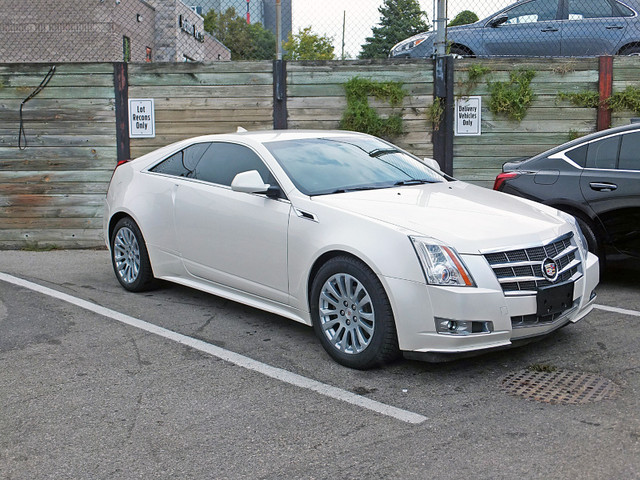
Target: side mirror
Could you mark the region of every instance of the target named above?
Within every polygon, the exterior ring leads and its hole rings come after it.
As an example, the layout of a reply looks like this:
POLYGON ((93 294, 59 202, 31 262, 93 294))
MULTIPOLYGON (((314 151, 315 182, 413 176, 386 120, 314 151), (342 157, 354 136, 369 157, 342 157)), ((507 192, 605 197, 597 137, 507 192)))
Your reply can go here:
POLYGON ((440 166, 436 160, 431 158, 424 158, 423 160, 426 165, 436 171, 442 173, 440 166))
POLYGON ((250 170, 252 171, 241 172, 235 176, 231 184, 231 189, 234 191, 248 193, 261 193, 273 198, 277 198, 280 194, 280 189, 277 185, 273 186, 264 183, 261 176, 257 170, 250 170))
POLYGON ((503 24, 509 19, 508 15, 504 14, 502 14, 493 18, 489 23, 489 27, 494 28, 495 28, 503 24))

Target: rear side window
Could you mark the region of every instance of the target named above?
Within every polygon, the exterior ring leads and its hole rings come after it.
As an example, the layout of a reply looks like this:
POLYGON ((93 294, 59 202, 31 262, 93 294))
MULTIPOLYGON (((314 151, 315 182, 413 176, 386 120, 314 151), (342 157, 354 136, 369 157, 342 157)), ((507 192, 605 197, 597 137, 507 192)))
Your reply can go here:
POLYGON ((623 135, 620 150, 619 163, 618 168, 622 170, 640 170, 640 131, 623 135))
POLYGON ((185 168, 183 164, 183 153, 184 152, 180 151, 169 157, 149 170, 153 172, 177 176, 185 176, 189 172, 185 168))
POLYGON ((587 168, 606 169, 616 169, 617 159, 621 135, 611 137, 590 143, 587 154, 587 168))
POLYGON ((585 18, 599 18, 620 16, 620 14, 617 8, 614 8, 612 4, 607 0, 569 0, 569 20, 577 20, 585 18))
POLYGON ((187 177, 191 175, 198 162, 212 143, 198 143, 188 147, 164 160, 157 165, 150 169, 150 171, 170 175, 187 177))
POLYGON ((197 165, 193 174, 193 178, 221 185, 230 186, 236 174, 252 170, 257 170, 266 184, 275 185, 276 181, 260 157, 248 147, 236 144, 218 142, 212 144, 203 156, 197 165))
POLYGON ((617 9, 621 12, 621 16, 626 17, 633 17, 635 13, 635 12, 623 4, 617 3, 616 4, 617 9))
POLYGON ((586 163, 587 156, 588 144, 585 144, 564 153, 566 156, 581 167, 585 167, 586 163))

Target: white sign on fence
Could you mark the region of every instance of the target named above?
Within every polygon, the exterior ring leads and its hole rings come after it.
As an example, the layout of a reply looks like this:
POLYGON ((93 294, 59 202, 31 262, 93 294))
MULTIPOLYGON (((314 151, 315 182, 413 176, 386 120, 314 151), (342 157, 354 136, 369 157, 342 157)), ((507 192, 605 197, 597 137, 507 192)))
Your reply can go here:
POLYGON ((129 99, 129 134, 130 138, 155 138, 155 122, 154 99, 129 99))
POLYGON ((455 106, 455 136, 481 135, 481 96, 472 96, 470 97, 464 97, 456 99, 455 106))

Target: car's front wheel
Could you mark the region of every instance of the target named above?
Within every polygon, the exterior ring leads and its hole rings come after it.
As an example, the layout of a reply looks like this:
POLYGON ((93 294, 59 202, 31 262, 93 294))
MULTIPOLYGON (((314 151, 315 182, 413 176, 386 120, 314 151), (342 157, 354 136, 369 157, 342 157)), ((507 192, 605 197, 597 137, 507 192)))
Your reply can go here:
POLYGON ((392 309, 384 288, 375 274, 367 265, 355 258, 341 255, 330 260, 320 268, 313 282, 311 292, 311 310, 315 332, 319 338, 324 349, 338 362, 348 367, 358 369, 366 369, 385 364, 396 358, 399 353, 397 337, 392 309))
POLYGON ((110 240, 112 265, 117 278, 121 285, 129 291, 138 292, 149 290, 156 285, 143 236, 137 224, 130 217, 124 217, 117 222, 110 240))

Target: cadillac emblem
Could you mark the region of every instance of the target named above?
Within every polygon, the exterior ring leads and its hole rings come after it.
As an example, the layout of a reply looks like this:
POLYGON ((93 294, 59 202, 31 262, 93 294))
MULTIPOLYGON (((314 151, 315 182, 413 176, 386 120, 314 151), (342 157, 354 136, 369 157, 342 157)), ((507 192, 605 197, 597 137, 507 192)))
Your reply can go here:
POLYGON ((542 263, 542 271, 547 280, 553 282, 557 279, 559 271, 557 265, 553 259, 547 257, 542 263))

